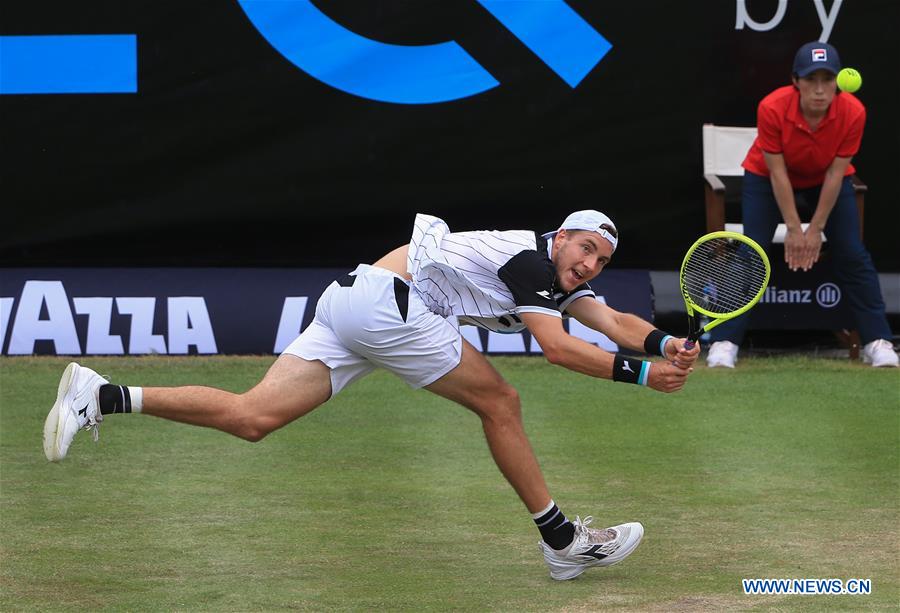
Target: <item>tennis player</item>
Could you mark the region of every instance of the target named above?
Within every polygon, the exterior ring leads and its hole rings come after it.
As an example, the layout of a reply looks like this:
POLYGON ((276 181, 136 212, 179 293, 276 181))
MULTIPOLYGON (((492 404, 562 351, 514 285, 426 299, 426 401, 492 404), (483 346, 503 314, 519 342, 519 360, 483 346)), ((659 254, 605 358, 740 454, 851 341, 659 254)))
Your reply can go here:
POLYGON ((71 363, 63 374, 56 401, 44 426, 44 450, 49 461, 63 460, 78 429, 96 430, 104 414, 141 412, 179 422, 215 428, 253 442, 309 412, 378 366, 395 373, 414 388, 423 388, 465 406, 479 416, 495 462, 526 506, 543 538, 539 544, 553 579, 573 579, 589 567, 616 564, 633 552, 643 537, 643 526, 635 521, 600 530, 587 527, 592 518, 569 520, 552 500, 523 427, 518 393, 479 352, 460 335, 459 324, 470 324, 502 333, 529 329, 550 362, 592 376, 674 393, 683 387, 699 352, 684 349, 684 339, 675 339, 635 316, 616 311, 596 299, 588 283, 609 263, 619 241, 614 222, 600 212, 589 210, 572 213, 556 231, 542 235, 529 231, 483 231, 452 233, 440 218, 418 214, 411 240, 371 265, 363 264, 331 284, 320 297, 313 322, 293 341, 256 386, 241 395, 207 387, 150 388, 111 385, 90 369, 71 363), (561 320, 569 316, 605 334, 621 346, 666 358, 652 362, 622 354, 612 354, 566 333, 561 320))
MULTIPOLYGON (((860 148, 866 116, 864 105, 850 93, 836 91, 836 75, 842 69, 837 49, 827 43, 816 41, 804 45, 795 53, 791 85, 777 88, 758 104, 758 135, 742 164, 745 171, 742 186, 742 212, 745 234, 765 249, 769 249, 776 226, 783 220, 787 228, 785 240, 785 261, 790 269, 807 271, 818 261, 824 232, 831 247, 834 274, 852 311, 863 345, 863 360, 875 367, 897 367, 899 362, 891 341, 892 337, 877 273, 871 258, 860 237, 860 227, 851 175, 856 172, 850 161, 860 148), (812 211, 809 227, 802 229, 800 212, 812 211)), ((707 359, 708 366, 734 368, 749 319, 743 315, 714 328, 710 333, 711 344, 707 359)))

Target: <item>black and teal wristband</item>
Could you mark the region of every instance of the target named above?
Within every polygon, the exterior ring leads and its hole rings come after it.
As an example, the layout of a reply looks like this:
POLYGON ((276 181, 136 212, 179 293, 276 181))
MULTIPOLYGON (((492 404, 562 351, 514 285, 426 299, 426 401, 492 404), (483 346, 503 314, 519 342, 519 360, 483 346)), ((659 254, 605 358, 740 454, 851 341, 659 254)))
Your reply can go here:
POLYGON ((618 353, 614 355, 613 376, 614 381, 636 384, 646 386, 648 382, 651 364, 650 362, 627 356, 622 355, 618 353))
POLYGON ((659 355, 666 358, 665 346, 669 339, 673 338, 673 337, 658 329, 654 329, 646 336, 644 343, 644 351, 649 355, 659 355))

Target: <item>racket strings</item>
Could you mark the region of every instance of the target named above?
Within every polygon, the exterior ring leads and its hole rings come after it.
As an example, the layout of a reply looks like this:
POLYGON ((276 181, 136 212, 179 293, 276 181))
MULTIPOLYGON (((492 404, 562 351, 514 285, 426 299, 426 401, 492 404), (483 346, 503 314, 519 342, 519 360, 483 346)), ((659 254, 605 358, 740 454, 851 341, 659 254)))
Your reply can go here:
POLYGON ((690 300, 697 306, 713 313, 722 314, 737 311, 753 301, 765 285, 767 278, 766 265, 759 253, 742 242, 725 238, 716 238, 701 244, 689 256, 682 270, 682 285, 690 300))

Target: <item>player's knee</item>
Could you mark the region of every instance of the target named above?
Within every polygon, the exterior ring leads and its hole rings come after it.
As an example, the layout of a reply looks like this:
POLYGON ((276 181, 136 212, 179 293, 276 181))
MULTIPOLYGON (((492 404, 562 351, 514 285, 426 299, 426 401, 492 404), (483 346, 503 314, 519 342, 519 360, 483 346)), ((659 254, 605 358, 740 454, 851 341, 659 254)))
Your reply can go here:
POLYGON ((264 428, 252 423, 242 425, 244 426, 238 431, 238 436, 246 441, 255 443, 260 441, 268 435, 272 430, 264 428))
POLYGON ((516 389, 510 385, 505 384, 489 397, 485 399, 488 404, 485 408, 484 415, 493 422, 501 425, 521 422, 521 404, 519 395, 516 389))
POLYGON ((241 438, 250 442, 259 442, 269 434, 280 428, 283 424, 274 420, 263 418, 265 417, 257 417, 244 420, 237 434, 241 438))
POLYGON ((245 429, 237 433, 240 438, 246 441, 253 443, 261 441, 266 435, 266 433, 261 431, 245 429))
POLYGON ((264 408, 259 406, 245 395, 240 397, 240 399, 235 409, 236 417, 233 433, 240 438, 250 442, 258 442, 283 425, 279 420, 274 419, 265 413, 264 408))
POLYGON ((506 384, 503 389, 503 399, 504 405, 508 406, 511 411, 518 415, 520 414, 521 406, 521 400, 518 391, 513 386, 506 384))
POLYGON ((265 428, 263 424, 251 417, 245 417, 238 421, 232 433, 244 440, 251 442, 260 442, 271 430, 265 428))

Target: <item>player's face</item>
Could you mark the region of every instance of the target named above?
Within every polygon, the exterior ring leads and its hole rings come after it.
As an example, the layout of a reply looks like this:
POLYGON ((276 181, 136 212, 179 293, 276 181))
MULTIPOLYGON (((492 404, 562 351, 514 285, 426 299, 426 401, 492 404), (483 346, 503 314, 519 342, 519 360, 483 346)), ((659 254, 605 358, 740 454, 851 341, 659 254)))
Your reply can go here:
POLYGON ((553 262, 556 268, 558 289, 568 292, 596 277, 610 260, 614 249, 610 242, 595 232, 585 231, 573 231, 559 230, 553 245, 553 262))
POLYGON ((836 76, 827 70, 819 69, 806 76, 792 79, 799 91, 801 108, 804 113, 811 115, 820 115, 825 113, 833 100, 836 93, 836 76))

